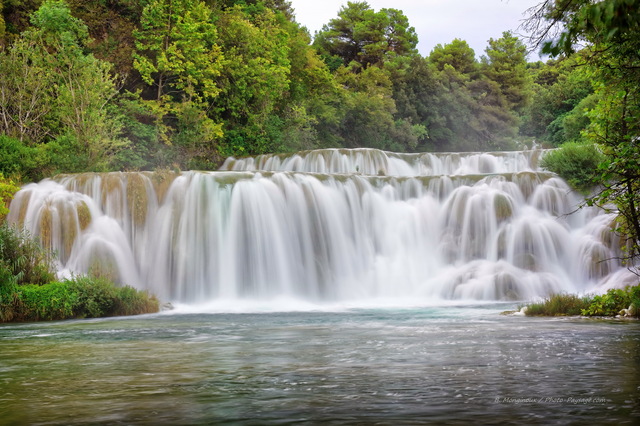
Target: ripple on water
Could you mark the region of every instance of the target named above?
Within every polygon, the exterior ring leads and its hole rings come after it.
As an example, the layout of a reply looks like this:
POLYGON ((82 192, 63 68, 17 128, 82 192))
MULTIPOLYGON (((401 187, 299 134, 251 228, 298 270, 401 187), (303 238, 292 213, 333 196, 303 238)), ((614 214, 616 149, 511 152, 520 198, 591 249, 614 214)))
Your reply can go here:
POLYGON ((640 376, 637 369, 640 350, 640 325, 634 322, 624 323, 578 319, 553 320, 498 316, 505 306, 391 310, 352 310, 345 312, 316 312, 245 314, 179 314, 135 318, 0 326, 0 387, 0 410, 9 424, 84 423, 175 424, 319 422, 339 424, 386 423, 514 423, 619 423, 640 416, 640 376))

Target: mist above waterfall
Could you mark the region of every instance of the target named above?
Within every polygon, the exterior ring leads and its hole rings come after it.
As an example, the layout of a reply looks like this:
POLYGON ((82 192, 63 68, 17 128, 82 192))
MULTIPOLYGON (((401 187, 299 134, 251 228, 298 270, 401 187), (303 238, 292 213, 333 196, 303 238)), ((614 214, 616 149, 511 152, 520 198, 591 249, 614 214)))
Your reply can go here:
POLYGON ((219 172, 145 172, 65 175, 26 186, 15 196, 8 220, 22 224, 58 253, 60 274, 98 272, 125 284, 149 290, 164 300, 186 303, 213 302, 217 300, 304 300, 315 303, 408 300, 418 303, 436 300, 528 300, 555 292, 585 292, 625 283, 630 277, 617 259, 620 243, 611 231, 613 216, 589 207, 578 209, 582 200, 560 178, 537 169, 541 150, 503 153, 395 154, 369 149, 350 150, 322 150, 227 161, 219 172))

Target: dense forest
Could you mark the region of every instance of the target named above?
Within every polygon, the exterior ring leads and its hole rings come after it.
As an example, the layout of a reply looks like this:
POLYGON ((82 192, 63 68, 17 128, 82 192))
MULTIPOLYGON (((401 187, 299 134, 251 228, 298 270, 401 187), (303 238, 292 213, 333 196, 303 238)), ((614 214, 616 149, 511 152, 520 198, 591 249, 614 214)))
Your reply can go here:
POLYGON ((500 150, 516 148, 517 142, 534 139, 554 144, 579 138, 590 118, 583 112, 597 101, 590 72, 579 66, 580 55, 564 55, 547 63, 527 63, 527 46, 509 31, 489 43, 481 58, 463 39, 436 46, 428 57, 422 57, 415 48, 419 40, 407 17, 398 9, 373 10, 366 2, 349 2, 313 37, 295 21, 294 11, 286 0, 45 0, 1 0, 0 46, 0 172, 24 182, 63 172, 157 169, 214 169, 225 157, 329 147, 371 147, 394 151, 500 150))

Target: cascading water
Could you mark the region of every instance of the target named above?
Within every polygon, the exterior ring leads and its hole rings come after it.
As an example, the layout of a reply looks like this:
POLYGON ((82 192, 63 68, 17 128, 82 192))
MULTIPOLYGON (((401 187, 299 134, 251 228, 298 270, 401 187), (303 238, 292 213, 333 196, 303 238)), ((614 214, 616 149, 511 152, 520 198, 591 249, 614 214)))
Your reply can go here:
POLYGON ((576 209, 582 200, 559 178, 536 168, 541 150, 506 153, 433 154, 394 154, 370 149, 310 151, 289 156, 271 155, 239 160, 229 158, 219 172, 152 173, 146 172, 67 175, 25 186, 13 199, 9 221, 22 224, 58 253, 60 270, 64 274, 89 272, 107 274, 118 281, 154 292, 163 300, 191 303, 219 300, 294 298, 315 302, 355 302, 374 299, 426 302, 434 299, 527 300, 560 291, 579 292, 628 283, 632 276, 615 260, 620 244, 610 230, 613 217, 591 208, 576 209))

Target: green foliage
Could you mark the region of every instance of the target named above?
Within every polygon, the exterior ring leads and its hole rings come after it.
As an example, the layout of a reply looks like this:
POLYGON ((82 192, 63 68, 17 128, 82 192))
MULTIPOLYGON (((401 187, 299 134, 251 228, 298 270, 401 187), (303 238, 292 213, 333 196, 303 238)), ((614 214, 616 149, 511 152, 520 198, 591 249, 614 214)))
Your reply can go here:
POLYGON ((104 278, 93 278, 86 276, 79 276, 65 282, 69 292, 76 295, 76 299, 74 304, 73 315, 79 317, 98 317, 107 316, 113 311, 117 290, 113 283, 104 278))
POLYGON ((18 299, 16 279, 8 268, 1 264, 0 265, 0 322, 7 322, 13 320, 16 314, 15 307, 18 299))
POLYGON ((159 302, 154 296, 150 296, 147 292, 137 290, 128 286, 118 288, 113 305, 113 309, 110 314, 115 316, 128 315, 135 315, 147 313, 154 313, 159 311, 159 302))
POLYGON ((250 155, 282 150, 282 121, 275 119, 282 99, 287 97, 290 81, 291 64, 289 60, 289 46, 290 34, 279 25, 277 15, 270 11, 258 16, 247 16, 238 5, 226 11, 219 19, 220 31, 220 43, 225 53, 226 65, 220 77, 221 96, 213 102, 220 121, 224 121, 226 134, 220 146, 220 153, 224 156, 231 152, 241 155, 250 155))
POLYGON ((597 2, 581 0, 570 2, 557 2, 540 6, 532 21, 534 25, 542 29, 537 41, 544 46, 543 50, 552 54, 572 54, 575 47, 587 42, 584 57, 596 89, 597 103, 589 112, 590 124, 585 133, 587 139, 602 146, 607 159, 600 169, 603 190, 588 202, 608 209, 611 204, 616 206, 621 218, 622 229, 629 251, 626 257, 634 263, 640 253, 640 167, 638 162, 639 150, 637 142, 640 137, 640 91, 638 84, 640 80, 640 11, 634 1, 625 0, 605 0, 597 2), (545 40, 548 28, 559 23, 564 27, 558 40, 545 40), (542 19, 547 19, 548 25, 539 25, 542 19))
POLYGON ((134 66, 146 83, 157 87, 156 101, 161 101, 166 94, 173 100, 180 100, 180 96, 171 93, 176 90, 191 101, 198 102, 215 98, 219 92, 215 79, 220 75, 222 64, 222 56, 217 42, 217 32, 211 18, 211 11, 204 2, 196 0, 152 0, 143 10, 141 20, 141 29, 133 33, 136 39, 136 52, 134 56, 134 66))
POLYGON ((574 316, 578 315, 589 316, 616 316, 620 314, 622 310, 632 307, 631 311, 626 313, 629 316, 639 316, 640 312, 640 285, 635 286, 629 286, 624 289, 609 289, 605 294, 599 295, 588 295, 581 297, 569 294, 558 294, 552 295, 545 299, 541 302, 528 304, 525 312, 527 316, 574 316))
MULTIPOLYGON (((218 42, 218 32, 213 22, 212 11, 205 3, 197 0, 155 0, 148 3, 142 12, 140 30, 134 32, 137 47, 134 56, 134 67, 148 86, 156 88, 152 98, 145 102, 154 119, 158 137, 169 147, 175 145, 175 149, 166 149, 168 159, 181 166, 187 166, 191 159, 215 158, 217 142, 223 134, 222 125, 207 114, 210 104, 220 93, 218 80, 226 64, 218 42)), ((165 166, 162 161, 154 165, 165 166)))
POLYGON ((55 273, 52 254, 46 250, 26 232, 3 223, 0 227, 0 322, 15 321, 32 321, 122 315, 130 315, 155 312, 159 311, 159 301, 147 293, 127 286, 117 287, 105 278, 80 276, 61 282, 55 281, 55 273))
POLYGON ((159 303, 157 299, 146 292, 138 290, 130 286, 116 287, 112 282, 105 278, 97 278, 86 276, 77 276, 69 280, 64 281, 68 288, 69 292, 76 294, 76 301, 73 307, 73 316, 81 318, 93 318, 111 316, 134 315, 157 312, 159 308, 159 303))
MULTIPOLYGON (((522 43, 509 32, 491 42, 483 65, 479 64, 472 49, 462 39, 436 47, 427 60, 417 55, 417 35, 400 9, 373 10, 366 2, 350 2, 317 34, 311 46, 309 33, 293 20, 291 5, 283 0, 204 1, 200 0, 116 0, 92 2, 77 0, 26 0, 5 5, 7 48, 0 52, 0 133, 14 139, 5 143, 16 161, 8 160, 1 166, 23 180, 37 180, 52 173, 164 167, 215 169, 223 157, 338 146, 366 146, 399 151, 446 150, 491 150, 512 148, 518 128, 518 118, 529 97, 532 75, 524 73, 522 43)), ((564 117, 572 108, 541 107, 525 116, 532 137, 546 133, 548 125, 556 139, 579 134, 588 119, 577 110, 564 117)), ((553 71, 548 71, 548 82, 554 79, 553 71)))
POLYGON ((53 282, 41 286, 31 284, 19 286, 17 292, 19 298, 16 311, 16 319, 24 321, 58 320, 60 319, 73 318, 74 314, 73 308, 77 303, 77 294, 69 290, 68 286, 64 283, 57 282, 53 282))
POLYGON ((540 163, 541 167, 557 174, 567 181, 571 186, 579 191, 587 191, 599 182, 598 168, 605 158, 599 148, 593 144, 585 144, 569 142, 556 149, 545 154, 540 163))
POLYGON ((564 29, 556 40, 543 40, 543 52, 556 56, 562 53, 574 53, 574 47, 582 41, 586 36, 599 43, 624 43, 630 34, 637 32, 640 27, 640 13, 634 1, 628 0, 609 0, 594 2, 587 0, 580 0, 568 2, 558 2, 548 7, 546 3, 541 7, 544 11, 543 17, 555 24, 560 23, 564 24, 564 29))
MULTIPOLYGON (((47 143, 42 149, 42 154, 45 161, 43 162, 47 175, 51 176, 60 173, 77 173, 90 170, 88 166, 90 163, 88 156, 82 149, 76 138, 72 135, 68 134, 64 134, 47 143)), ((94 168, 92 171, 101 171, 94 168)))
POLYGON ((628 287, 626 290, 620 289, 609 289, 606 294, 594 296, 588 307, 582 310, 581 314, 588 316, 616 316, 621 310, 629 307, 631 303, 630 291, 628 287))
POLYGON ((171 149, 161 142, 159 128, 155 124, 156 118, 150 106, 140 98, 138 94, 127 92, 117 98, 114 106, 115 114, 119 116, 119 120, 122 125, 122 136, 131 141, 130 149, 119 151, 114 158, 113 165, 116 170, 148 170, 157 167, 168 167, 173 159, 169 153, 171 149))
POLYGON ((510 32, 504 32, 502 37, 496 40, 492 39, 489 40, 489 45, 486 50, 487 57, 483 57, 484 72, 487 78, 498 83, 501 92, 509 104, 510 108, 517 112, 522 112, 529 102, 530 98, 530 94, 529 89, 531 85, 530 77, 526 68, 527 62, 526 58, 527 54, 527 47, 516 37, 510 32))
POLYGON ((551 143, 556 146, 569 141, 582 140, 582 131, 589 125, 589 119, 587 113, 594 105, 596 101, 593 95, 593 84, 591 76, 586 68, 580 65, 585 61, 579 54, 572 57, 550 62, 537 68, 530 69, 531 77, 537 81, 532 87, 533 92, 532 101, 524 111, 524 122, 520 132, 526 135, 532 136, 551 143))
MULTIPOLYGON (((110 65, 83 51, 88 39, 87 26, 72 15, 65 2, 47 0, 32 15, 32 27, 23 33, 10 48, 0 54, 0 132, 18 139, 27 146, 33 146, 66 136, 74 137, 77 145, 68 155, 75 156, 78 152, 87 160, 82 169, 103 169, 107 167, 112 156, 128 142, 119 138, 120 124, 110 115, 106 105, 117 93, 114 77, 110 75, 110 65)), ((28 169, 33 166, 26 161, 17 168, 28 169)))
POLYGON ((134 315, 157 312, 160 308, 157 299, 131 287, 117 287, 112 283, 104 279, 94 278, 83 276, 60 282, 53 282, 42 285, 36 285, 30 284, 17 286, 13 284, 7 284, 0 286, 0 322, 15 321, 28 321, 59 320, 77 318, 92 318, 125 315, 134 315))
POLYGON ((0 52, 0 133, 16 138, 25 143, 42 141, 52 131, 51 127, 55 125, 54 113, 55 97, 55 83, 54 64, 49 62, 52 58, 42 44, 31 38, 21 37, 10 47, 0 52))
POLYGON ((29 235, 27 231, 16 228, 6 223, 0 224, 0 268, 5 268, 15 279, 17 284, 31 284, 42 285, 55 279, 55 270, 52 254, 43 248, 38 241, 29 235))
POLYGON ((15 177, 18 180, 34 180, 40 176, 39 169, 40 164, 41 150, 35 147, 31 147, 26 145, 18 139, 5 135, 0 135, 0 174, 7 176, 15 177))
POLYGON ((89 37, 87 26, 80 20, 72 16, 68 6, 66 2, 62 0, 45 0, 42 4, 31 16, 30 21, 34 28, 33 35, 41 39, 44 44, 48 46, 55 46, 82 47, 89 37))
POLYGON ((456 80, 463 81, 469 78, 478 70, 478 64, 475 58, 475 51, 470 47, 466 41, 456 38, 451 43, 443 45, 439 44, 435 46, 429 56, 429 60, 439 71, 443 72, 449 65, 460 77, 456 80))
POLYGON ((4 7, 3 0, 0 0, 0 46, 4 45, 3 44, 4 39, 6 30, 6 26, 4 18, 3 13, 2 14, 4 7))
POLYGON ((328 58, 335 58, 340 60, 342 65, 348 66, 353 62, 357 62, 364 68, 373 65, 381 65, 391 57, 400 56, 415 55, 418 39, 414 28, 409 26, 408 18, 398 9, 382 9, 377 13, 365 2, 348 2, 338 13, 338 17, 331 20, 315 37, 314 44, 322 55, 328 58))
POLYGON ((508 103, 499 83, 490 79, 482 73, 473 51, 466 42, 456 39, 449 45, 435 47, 428 60, 434 68, 436 81, 439 86, 432 106, 434 111, 426 125, 434 149, 445 150, 496 150, 510 148, 512 139, 516 136, 518 121, 515 114, 508 103))
POLYGON ((569 316, 582 315, 584 310, 590 306, 592 300, 588 297, 581 297, 574 295, 561 293, 549 296, 541 302, 527 305, 526 314, 528 316, 569 316))
POLYGON ((0 222, 2 222, 5 217, 9 213, 8 206, 13 196, 19 189, 12 180, 6 179, 0 170, 0 222))
POLYGON ((626 256, 631 259, 640 254, 640 161, 640 147, 638 143, 640 136, 640 90, 635 82, 627 81, 624 85, 619 82, 616 86, 601 86, 597 92, 600 96, 600 101, 590 114, 592 124, 587 131, 587 136, 601 145, 606 158, 598 170, 605 188, 588 202, 607 208, 612 203, 616 206, 621 218, 621 231, 625 237, 629 251, 626 256))

